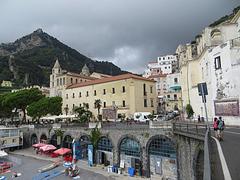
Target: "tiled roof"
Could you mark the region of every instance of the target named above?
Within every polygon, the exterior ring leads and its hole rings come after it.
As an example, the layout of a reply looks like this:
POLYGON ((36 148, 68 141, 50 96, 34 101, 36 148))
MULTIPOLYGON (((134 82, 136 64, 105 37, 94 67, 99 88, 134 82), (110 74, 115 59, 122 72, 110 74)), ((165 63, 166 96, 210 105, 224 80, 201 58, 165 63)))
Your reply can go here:
POLYGON ((152 80, 139 76, 128 73, 126 74, 124 74, 116 76, 108 77, 101 79, 97 79, 90 81, 85 82, 71 85, 67 87, 67 89, 71 89, 74 88, 87 86, 92 85, 104 83, 115 81, 123 80, 126 79, 130 79, 130 78, 146 81, 154 82, 156 81, 152 80))
POLYGON ((80 77, 85 79, 94 80, 98 78, 87 76, 82 75, 75 73, 71 72, 67 72, 67 75, 78 77, 80 77))
POLYGON ((168 76, 165 74, 159 74, 155 75, 152 75, 147 78, 153 78, 164 77, 168 76))

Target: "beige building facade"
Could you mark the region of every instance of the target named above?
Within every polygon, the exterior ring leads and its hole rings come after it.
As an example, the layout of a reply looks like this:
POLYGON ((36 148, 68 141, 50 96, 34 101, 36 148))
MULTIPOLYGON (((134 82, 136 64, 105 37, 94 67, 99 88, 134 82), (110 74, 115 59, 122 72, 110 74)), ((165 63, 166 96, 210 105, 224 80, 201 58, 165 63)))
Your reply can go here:
POLYGON ((68 108, 69 114, 74 114, 73 109, 77 106, 83 106, 84 103, 87 103, 91 112, 92 112, 96 118, 98 110, 94 106, 95 100, 100 99, 101 101, 101 105, 100 114, 104 113, 103 120, 112 119, 116 119, 119 117, 132 118, 135 112, 145 112, 156 113, 156 97, 155 81, 151 80, 131 74, 117 75, 119 76, 107 77, 102 79, 98 79, 82 83, 71 85, 65 90, 63 92, 63 112, 64 114, 64 109, 68 108))

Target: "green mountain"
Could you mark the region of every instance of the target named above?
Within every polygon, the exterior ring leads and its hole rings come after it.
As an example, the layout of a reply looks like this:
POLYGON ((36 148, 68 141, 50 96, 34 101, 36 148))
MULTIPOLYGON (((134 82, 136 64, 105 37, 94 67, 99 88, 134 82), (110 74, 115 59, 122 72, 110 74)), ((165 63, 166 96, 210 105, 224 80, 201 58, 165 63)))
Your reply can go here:
POLYGON ((56 58, 58 58, 62 68, 68 71, 79 73, 83 66, 87 64, 91 72, 97 72, 112 75, 118 75, 124 73, 121 69, 110 62, 102 61, 96 61, 89 58, 83 55, 77 51, 60 42, 60 41, 44 32, 40 28, 32 33, 19 39, 12 43, 4 43, 0 44, 0 82, 3 80, 10 80, 14 82, 16 86, 35 85, 49 86, 49 77, 52 68, 55 62, 56 58))

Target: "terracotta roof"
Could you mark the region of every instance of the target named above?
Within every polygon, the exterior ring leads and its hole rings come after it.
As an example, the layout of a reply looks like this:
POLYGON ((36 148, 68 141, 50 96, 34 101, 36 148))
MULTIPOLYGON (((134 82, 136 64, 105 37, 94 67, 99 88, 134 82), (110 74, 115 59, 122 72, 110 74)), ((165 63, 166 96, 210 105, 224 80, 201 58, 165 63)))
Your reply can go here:
POLYGON ((77 77, 75 76, 80 77, 85 79, 94 80, 98 78, 87 76, 86 76, 79 74, 71 72, 67 72, 66 74, 72 76, 73 76, 77 77))
POLYGON ((159 74, 155 75, 152 75, 148 77, 149 79, 152 78, 164 77, 168 76, 165 74, 159 74))
POLYGON ((122 80, 126 79, 130 79, 130 78, 146 81, 154 82, 156 81, 152 80, 139 76, 128 73, 126 74, 124 74, 116 76, 108 77, 101 79, 97 79, 90 81, 85 82, 71 85, 67 87, 67 89, 71 89, 74 88, 87 86, 97 84, 105 83, 109 82, 122 80))

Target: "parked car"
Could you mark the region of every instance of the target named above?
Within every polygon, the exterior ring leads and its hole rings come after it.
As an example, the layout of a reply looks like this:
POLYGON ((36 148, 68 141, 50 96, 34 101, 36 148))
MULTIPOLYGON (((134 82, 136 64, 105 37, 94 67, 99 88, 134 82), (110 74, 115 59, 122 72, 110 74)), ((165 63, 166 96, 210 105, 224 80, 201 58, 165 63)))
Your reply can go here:
POLYGON ((134 121, 142 122, 146 122, 150 120, 149 115, 151 115, 151 113, 149 112, 138 112, 134 113, 134 121))

